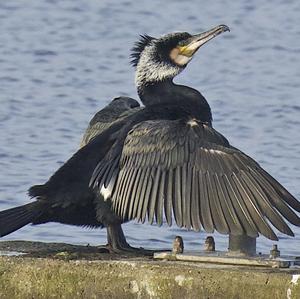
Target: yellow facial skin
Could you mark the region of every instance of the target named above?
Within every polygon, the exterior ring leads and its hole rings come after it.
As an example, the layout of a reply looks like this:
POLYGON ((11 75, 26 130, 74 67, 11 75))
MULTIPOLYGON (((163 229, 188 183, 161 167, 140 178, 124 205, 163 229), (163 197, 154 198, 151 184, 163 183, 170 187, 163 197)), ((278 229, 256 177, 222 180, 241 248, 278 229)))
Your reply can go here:
POLYGON ((170 53, 170 59, 176 64, 180 66, 183 66, 187 64, 192 58, 192 53, 190 56, 184 55, 180 48, 184 48, 182 47, 176 46, 178 47, 173 48, 170 53))
POLYGON ((188 44, 184 46, 177 46, 173 49, 172 49, 170 53, 170 57, 174 63, 175 62, 178 65, 182 66, 187 64, 192 58, 195 53, 200 47, 203 43, 203 40, 193 40, 188 44))
POLYGON ((177 46, 176 49, 178 49, 179 53, 182 55, 184 55, 188 57, 193 57, 191 56, 195 53, 196 49, 193 49, 195 48, 191 46, 191 44, 184 46, 177 46))

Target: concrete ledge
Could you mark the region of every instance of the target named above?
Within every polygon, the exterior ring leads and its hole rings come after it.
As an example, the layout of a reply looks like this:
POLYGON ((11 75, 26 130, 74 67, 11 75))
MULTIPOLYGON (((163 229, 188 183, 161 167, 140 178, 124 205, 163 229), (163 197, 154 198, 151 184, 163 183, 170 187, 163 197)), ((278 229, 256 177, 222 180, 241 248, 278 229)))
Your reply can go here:
POLYGON ((287 270, 236 267, 195 263, 155 261, 144 258, 132 257, 116 259, 108 254, 102 254, 102 260, 87 260, 87 255, 83 259, 66 259, 68 252, 61 252, 47 258, 17 257, 0 257, 0 299, 17 298, 23 299, 32 298, 123 298, 160 298, 164 299, 189 298, 273 298, 300 298, 300 269, 287 270))

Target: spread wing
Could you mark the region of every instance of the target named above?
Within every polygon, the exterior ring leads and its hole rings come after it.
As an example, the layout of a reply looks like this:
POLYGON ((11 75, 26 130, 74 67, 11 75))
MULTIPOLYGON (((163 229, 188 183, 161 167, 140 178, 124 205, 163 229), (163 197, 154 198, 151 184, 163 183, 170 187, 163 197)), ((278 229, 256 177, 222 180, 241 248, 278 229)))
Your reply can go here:
POLYGON ((137 125, 128 133, 123 146, 119 152, 113 148, 113 153, 101 162, 94 172, 92 183, 101 189, 109 188, 114 210, 125 220, 136 219, 143 222, 148 218, 150 223, 156 221, 159 226, 163 223, 163 213, 168 224, 171 225, 173 215, 178 226, 198 230, 202 227, 208 232, 213 232, 215 228, 219 233, 244 234, 255 237, 260 233, 273 240, 278 239, 271 227, 270 223, 283 233, 294 235, 283 219, 285 218, 294 224, 300 226, 300 219, 292 209, 300 210, 300 203, 282 186, 264 170, 252 159, 237 149, 229 145, 228 141, 220 134, 212 128, 195 120, 188 122, 182 120, 168 121, 159 121, 146 121, 137 125))

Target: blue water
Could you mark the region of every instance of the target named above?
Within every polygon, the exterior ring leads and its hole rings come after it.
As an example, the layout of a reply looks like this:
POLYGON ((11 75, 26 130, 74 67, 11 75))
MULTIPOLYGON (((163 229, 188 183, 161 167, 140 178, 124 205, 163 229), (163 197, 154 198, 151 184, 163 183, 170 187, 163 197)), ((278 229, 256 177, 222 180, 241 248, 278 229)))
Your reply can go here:
MULTIPOLYGON (((200 50, 190 65, 176 80, 200 90, 210 103, 214 117, 214 126, 229 139, 231 143, 254 158, 292 192, 296 197, 300 199, 300 101, 300 4, 299 0, 249 1, 176 1, 129 1, 59 0, 21 1, 0 1, 0 210, 29 202, 26 192, 31 185, 44 183, 54 171, 76 151, 82 134, 93 114, 115 96, 128 95, 137 98, 134 83, 134 72, 129 63, 129 50, 139 34, 145 33, 155 36, 174 31, 200 32, 222 23, 227 24, 232 31, 213 40, 200 50)), ((29 225, 3 239, 9 240, 16 239, 67 242, 78 244, 100 244, 106 241, 105 230, 93 230, 51 223, 34 227, 29 225)), ((196 250, 202 248, 206 234, 170 228, 136 224, 132 222, 123 226, 131 245, 164 248, 170 245, 175 235, 179 234, 184 237, 186 248, 196 250)), ((296 237, 291 239, 280 234, 279 249, 288 254, 300 253, 300 229, 292 226, 296 237)), ((257 250, 266 252, 270 249, 272 242, 260 236, 257 250)), ((217 249, 227 249, 227 236, 216 235, 217 249)))

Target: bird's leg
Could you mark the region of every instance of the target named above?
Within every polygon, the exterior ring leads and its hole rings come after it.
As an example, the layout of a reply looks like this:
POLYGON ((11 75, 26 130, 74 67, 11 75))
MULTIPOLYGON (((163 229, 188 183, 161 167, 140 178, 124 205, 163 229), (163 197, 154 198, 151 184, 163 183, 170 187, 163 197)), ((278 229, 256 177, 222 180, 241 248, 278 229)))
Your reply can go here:
POLYGON ((121 219, 112 211, 111 207, 111 203, 107 201, 104 201, 102 197, 96 192, 96 202, 97 220, 104 225, 107 229, 107 244, 104 248, 102 245, 99 249, 103 249, 112 253, 127 253, 129 252, 141 254, 148 254, 151 252, 142 248, 135 248, 130 246, 127 242, 121 226, 121 219))
POLYGON ((127 243, 126 238, 122 229, 121 224, 114 224, 107 226, 107 237, 108 247, 109 245, 112 249, 113 250, 125 249, 130 248, 130 245, 127 243))
POLYGON ((117 253, 133 253, 145 255, 151 255, 155 252, 151 250, 146 250, 142 248, 136 248, 131 246, 127 243, 126 238, 124 234, 120 223, 116 224, 111 224, 107 226, 107 239, 108 243, 106 247, 110 252, 117 253))

